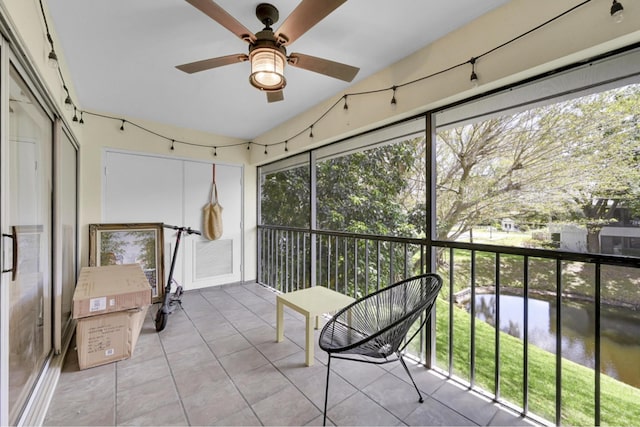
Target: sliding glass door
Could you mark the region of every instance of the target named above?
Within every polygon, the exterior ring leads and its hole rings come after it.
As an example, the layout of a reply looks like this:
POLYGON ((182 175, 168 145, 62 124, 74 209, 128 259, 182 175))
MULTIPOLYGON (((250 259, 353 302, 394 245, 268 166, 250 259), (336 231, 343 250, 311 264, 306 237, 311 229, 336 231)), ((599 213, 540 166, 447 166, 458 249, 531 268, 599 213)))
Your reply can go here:
POLYGON ((2 286, 8 288, 8 301, 2 301, 2 309, 9 311, 8 368, 8 391, 9 423, 15 424, 28 400, 52 347, 52 282, 51 278, 52 146, 52 120, 16 69, 11 65, 9 72, 9 97, 8 118, 2 121, 8 124, 8 132, 2 165, 4 186, 7 191, 3 196, 4 215, 2 227, 6 257, 3 264, 2 286))

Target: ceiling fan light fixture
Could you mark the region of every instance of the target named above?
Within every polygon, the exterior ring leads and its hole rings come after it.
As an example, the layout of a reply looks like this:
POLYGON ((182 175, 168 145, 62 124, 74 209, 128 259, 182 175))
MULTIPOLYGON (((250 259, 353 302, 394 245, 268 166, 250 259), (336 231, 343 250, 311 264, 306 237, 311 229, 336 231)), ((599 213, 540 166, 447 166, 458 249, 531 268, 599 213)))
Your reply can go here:
POLYGON ((251 74, 249 79, 251 84, 258 89, 265 91, 278 91, 283 89, 286 84, 286 80, 284 76, 284 69, 286 61, 286 55, 277 48, 268 48, 256 48, 251 51, 249 57, 251 64, 251 74))

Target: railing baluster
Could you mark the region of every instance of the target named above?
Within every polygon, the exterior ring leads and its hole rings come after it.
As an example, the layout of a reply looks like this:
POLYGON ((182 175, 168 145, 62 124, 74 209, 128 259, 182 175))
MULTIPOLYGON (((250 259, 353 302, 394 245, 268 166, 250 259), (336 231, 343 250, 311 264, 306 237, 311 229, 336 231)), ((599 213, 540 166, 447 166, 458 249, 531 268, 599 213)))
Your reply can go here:
POLYGON ((287 288, 293 291, 293 283, 290 279, 290 263, 289 250, 290 242, 289 238, 290 232, 288 231, 284 231, 285 239, 285 261, 284 259, 285 267, 285 283, 287 283, 287 288))
POLYGON ((448 372, 450 377, 453 373, 454 333, 454 307, 455 309, 454 300, 454 272, 455 268, 454 257, 454 248, 449 248, 449 320, 449 337, 448 360, 448 372))
POLYGON ((395 250, 394 242, 390 242, 389 245, 389 265, 390 263, 389 272, 389 281, 387 285, 387 286, 393 283, 394 283, 394 248, 395 250))
POLYGON ((318 236, 317 240, 318 244, 317 245, 318 247, 317 252, 318 250, 317 257, 318 261, 317 264, 317 276, 316 280, 317 280, 316 284, 322 284, 322 270, 323 272, 322 265, 322 243, 324 239, 324 236, 320 235, 322 236, 318 236))
POLYGON ((335 236, 335 245, 334 255, 335 259, 334 262, 335 266, 334 268, 335 284, 334 289, 339 292, 339 237, 335 236))
POLYGON ((376 269, 377 267, 376 280, 376 291, 380 289, 380 285, 381 257, 381 242, 379 239, 377 242, 377 262, 376 269))
POLYGON ((523 277, 524 285, 524 305, 523 314, 524 318, 523 327, 524 346, 523 359, 523 410, 526 415, 528 412, 528 380, 529 376, 528 361, 529 357, 528 346, 528 336, 529 330, 528 326, 529 316, 528 317, 529 307, 529 273, 528 269, 529 263, 529 258, 526 254, 524 257, 523 277))
POLYGON ((369 294, 369 283, 370 279, 369 270, 369 239, 364 240, 365 248, 365 263, 364 261, 365 267, 365 296, 369 294))
POLYGON ((326 285, 328 289, 331 289, 330 283, 331 281, 331 262, 332 250, 331 252, 332 244, 331 246, 332 241, 331 236, 327 236, 327 268, 327 273, 326 275, 327 281, 326 285))
POLYGON ((354 256, 353 254, 354 261, 353 265, 354 269, 354 293, 353 297, 358 298, 358 238, 354 239, 354 256))
POLYGON ((500 253, 496 253, 495 256, 495 350, 494 361, 495 365, 494 388, 494 392, 496 400, 500 399, 500 353, 501 355, 500 346, 500 271, 501 273, 500 264, 500 253))
POLYGON ((595 394, 594 398, 595 410, 594 419, 595 417, 594 426, 600 426, 601 424, 600 414, 601 400, 601 264, 596 261, 595 268, 595 332, 595 394))
POLYGON ((556 408, 556 414, 555 421, 556 425, 560 425, 562 417, 562 263, 560 259, 556 259, 556 264, 556 400, 555 404, 556 408))
POLYGON ((404 269, 403 278, 408 278, 408 247, 406 241, 403 245, 404 249, 404 269))
POLYGON ((303 236, 303 271, 302 269, 303 278, 302 280, 304 288, 307 288, 307 276, 307 237, 309 237, 306 232, 303 236))
POLYGON ((343 274, 344 288, 343 293, 348 296, 348 245, 347 238, 343 238, 343 274))

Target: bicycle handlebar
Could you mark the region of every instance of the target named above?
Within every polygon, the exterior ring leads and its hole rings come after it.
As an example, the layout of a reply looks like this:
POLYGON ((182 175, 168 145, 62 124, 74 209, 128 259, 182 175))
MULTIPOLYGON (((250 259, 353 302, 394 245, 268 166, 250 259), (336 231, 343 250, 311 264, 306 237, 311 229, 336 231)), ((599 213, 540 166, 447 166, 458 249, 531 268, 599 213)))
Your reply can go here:
POLYGON ((185 226, 180 227, 172 225, 167 224, 163 224, 163 227, 166 228, 172 229, 190 234, 194 234, 203 235, 200 231, 192 229, 189 227, 183 227, 185 226))

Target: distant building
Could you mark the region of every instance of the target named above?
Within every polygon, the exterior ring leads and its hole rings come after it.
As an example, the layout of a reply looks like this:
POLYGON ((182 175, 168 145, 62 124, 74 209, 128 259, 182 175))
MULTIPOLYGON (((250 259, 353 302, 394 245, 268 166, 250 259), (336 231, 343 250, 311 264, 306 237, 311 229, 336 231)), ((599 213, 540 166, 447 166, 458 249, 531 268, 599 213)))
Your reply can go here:
POLYGON ((551 234, 552 240, 558 244, 558 249, 575 252, 587 252, 587 233, 586 228, 572 224, 549 224, 549 230, 551 234))
MULTIPOLYGON (((607 254, 626 255, 640 257, 640 218, 632 216, 628 208, 616 208, 614 215, 616 221, 609 225, 603 226, 599 234, 600 244, 600 253, 607 254)), ((549 229, 552 240, 558 244, 558 249, 577 252, 587 252, 587 232, 585 227, 572 224, 550 224, 549 229)))
POLYGON ((517 230, 517 228, 513 219, 509 218, 503 218, 501 221, 501 229, 508 232, 517 230))
POLYGON ((610 225, 603 227, 600 233, 600 243, 601 253, 609 254, 626 255, 640 257, 640 218, 633 216, 630 210, 626 208, 616 208, 614 212, 614 217, 617 221, 610 225))

